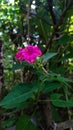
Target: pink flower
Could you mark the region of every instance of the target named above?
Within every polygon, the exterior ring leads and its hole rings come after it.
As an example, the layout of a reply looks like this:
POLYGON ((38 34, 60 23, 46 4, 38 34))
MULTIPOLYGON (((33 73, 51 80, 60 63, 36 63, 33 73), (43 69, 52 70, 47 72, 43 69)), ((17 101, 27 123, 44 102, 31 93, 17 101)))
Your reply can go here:
POLYGON ((28 45, 27 47, 19 49, 17 53, 16 54, 15 58, 18 60, 22 61, 25 60, 29 63, 34 63, 37 57, 41 56, 42 54, 42 53, 39 47, 31 45, 28 45))

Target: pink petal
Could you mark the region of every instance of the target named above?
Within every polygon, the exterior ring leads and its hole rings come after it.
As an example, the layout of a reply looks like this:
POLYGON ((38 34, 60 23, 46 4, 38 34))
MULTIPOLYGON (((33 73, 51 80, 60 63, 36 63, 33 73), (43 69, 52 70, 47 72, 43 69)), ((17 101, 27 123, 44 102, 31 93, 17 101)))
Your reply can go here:
POLYGON ((23 48, 19 49, 15 56, 16 59, 21 61, 24 60, 25 60, 30 63, 34 63, 37 57, 42 55, 42 53, 39 47, 31 45, 29 45, 25 48, 23 48))

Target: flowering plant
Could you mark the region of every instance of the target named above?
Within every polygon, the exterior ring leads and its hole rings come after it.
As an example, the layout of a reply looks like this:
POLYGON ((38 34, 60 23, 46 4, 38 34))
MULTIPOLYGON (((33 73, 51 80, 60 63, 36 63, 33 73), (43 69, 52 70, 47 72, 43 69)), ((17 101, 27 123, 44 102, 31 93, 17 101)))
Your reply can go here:
MULTIPOLYGON (((20 83, 13 87, 12 91, 6 96, 4 98, 0 103, 0 107, 1 106, 5 109, 10 110, 10 111, 15 109, 17 113, 18 111, 20 112, 20 116, 18 116, 18 120, 16 123, 16 130, 23 130, 23 128, 27 130, 28 130, 28 127, 31 130, 36 130, 36 127, 40 128, 41 130, 42 126, 45 130, 47 126, 49 128, 52 122, 51 109, 50 100, 51 102, 54 110, 55 110, 54 106, 61 107, 68 107, 73 106, 73 103, 70 101, 64 101, 61 99, 61 94, 55 93, 54 93, 56 89, 58 93, 58 90, 62 88, 62 83, 64 86, 66 82, 67 85, 67 82, 71 82, 72 81, 68 79, 61 76, 61 75, 51 72, 53 71, 48 70, 49 66, 49 64, 48 60, 52 58, 58 54, 56 53, 52 53, 50 52, 43 55, 41 49, 37 46, 31 45, 29 45, 24 48, 19 49, 15 55, 16 63, 13 67, 13 70, 21 69, 20 70, 21 75, 21 83, 20 83), (24 75, 24 79, 22 79, 23 78, 22 75, 24 75), (39 112, 40 114, 40 119, 39 116, 39 112), (38 59, 36 58, 39 57, 38 59), (19 61, 21 62, 18 62, 19 61)), ((17 118, 15 115, 15 120, 17 120, 17 118)))
MULTIPOLYGON (((35 130, 36 128, 40 130, 57 130, 56 126, 57 126, 54 122, 64 121, 66 119, 72 119, 73 117, 72 111, 73 103, 73 94, 72 83, 73 81, 67 78, 68 77, 73 79, 73 12, 72 14, 73 8, 73 0, 0 0, 0 5, 1 3, 0 10, 0 130, 2 130, 1 126, 3 125, 3 128, 9 127, 15 125, 17 130, 35 130), (4 58, 3 55, 3 42, 4 44, 4 58), (21 48, 24 45, 27 47, 22 48, 21 48), (21 49, 17 50, 20 46, 21 49), (14 1, 12 5, 11 1, 14 1), (3 65, 3 60, 4 62, 4 68, 3 65), (53 53, 56 51, 58 53, 53 53), (2 99, 3 95, 5 97, 2 99)), ((63 122, 58 129, 62 129, 63 128, 68 129, 68 125, 72 127, 73 125, 73 121, 66 123, 66 126, 63 122), (64 124, 64 127, 61 125, 64 124)))

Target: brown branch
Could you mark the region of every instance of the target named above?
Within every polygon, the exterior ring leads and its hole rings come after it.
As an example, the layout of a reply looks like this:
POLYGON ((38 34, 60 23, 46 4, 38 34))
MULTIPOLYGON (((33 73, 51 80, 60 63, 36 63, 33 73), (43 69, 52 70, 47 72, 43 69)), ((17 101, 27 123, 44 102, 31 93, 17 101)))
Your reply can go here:
POLYGON ((41 100, 41 102, 39 102, 38 106, 39 104, 39 110, 41 114, 41 123, 43 128, 47 130, 49 127, 49 130, 50 130, 50 129, 52 126, 52 121, 51 108, 49 100, 47 101, 49 102, 47 102, 42 101, 48 99, 48 98, 47 94, 43 93, 42 93, 39 98, 39 100, 41 100))
POLYGON ((57 124, 57 126, 56 130, 62 130, 66 129, 71 128, 73 127, 73 120, 67 120, 69 121, 62 122, 57 124))
POLYGON ((27 29, 28 33, 27 31, 28 38, 27 40, 29 45, 30 40, 30 22, 29 18, 30 14, 30 0, 28 0, 27 11, 27 27, 28 31, 27 29))
POLYGON ((50 14, 51 14, 52 19, 54 27, 56 24, 56 19, 53 9, 53 0, 47 0, 48 5, 50 14))
POLYGON ((58 37, 59 37, 59 34, 56 32, 58 32, 58 28, 55 28, 57 24, 57 22, 55 14, 53 8, 53 0, 47 0, 48 5, 50 14, 52 19, 54 31, 55 31, 55 36, 58 37))
POLYGON ((71 0, 67 7, 66 6, 66 10, 65 8, 61 16, 60 17, 59 21, 56 25, 53 31, 51 36, 46 45, 46 47, 43 52, 43 54, 47 52, 45 51, 49 50, 47 49, 50 48, 52 47, 52 42, 54 37, 56 33, 56 30, 58 30, 58 27, 63 23, 64 17, 69 9, 73 6, 73 0, 71 0))

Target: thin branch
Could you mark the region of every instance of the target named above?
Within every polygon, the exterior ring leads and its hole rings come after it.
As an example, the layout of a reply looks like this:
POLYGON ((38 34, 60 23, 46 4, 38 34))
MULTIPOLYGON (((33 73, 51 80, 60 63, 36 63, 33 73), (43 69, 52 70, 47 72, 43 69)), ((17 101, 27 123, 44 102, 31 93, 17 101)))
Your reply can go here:
POLYGON ((57 126, 56 130, 62 130, 67 129, 73 127, 73 120, 67 120, 69 121, 62 122, 57 124, 57 126))
POLYGON ((28 33, 27 31, 28 37, 28 41, 27 39, 29 45, 30 37, 30 23, 29 19, 30 15, 30 0, 28 0, 27 11, 27 23, 28 33))
POLYGON ((53 24, 55 27, 56 23, 56 19, 53 9, 53 0, 47 0, 48 5, 50 13, 52 18, 53 24))
POLYGON ((46 75, 49 76, 50 76, 50 75, 46 69, 45 70, 44 65, 42 68, 46 75))

